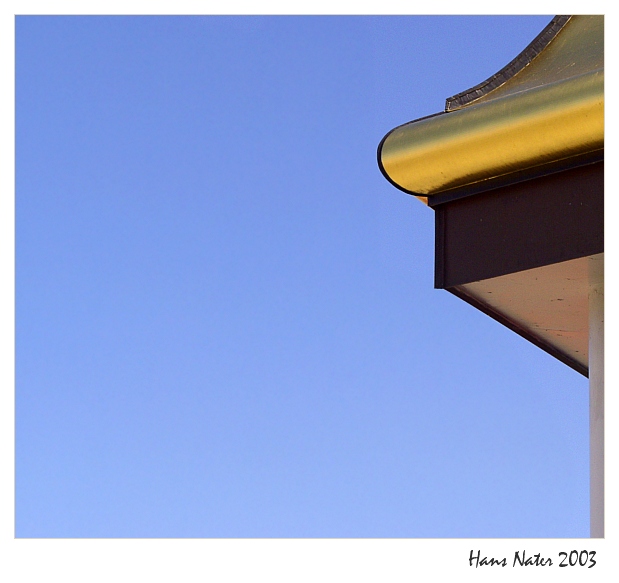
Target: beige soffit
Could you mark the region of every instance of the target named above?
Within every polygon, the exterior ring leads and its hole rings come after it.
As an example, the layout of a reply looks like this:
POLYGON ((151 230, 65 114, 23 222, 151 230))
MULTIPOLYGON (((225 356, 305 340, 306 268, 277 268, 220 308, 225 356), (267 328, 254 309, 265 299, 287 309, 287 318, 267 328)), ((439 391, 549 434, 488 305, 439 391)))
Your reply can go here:
POLYGON ((513 175, 520 179, 546 173, 558 165, 578 164, 602 158, 604 145, 604 61, 603 56, 604 16, 557 16, 520 55, 490 79, 447 100, 445 112, 407 123, 394 129, 385 136, 378 149, 378 163, 385 177, 400 189, 423 198, 437 193, 477 185, 482 186, 513 175))
POLYGON ((514 324, 546 347, 551 347, 558 353, 579 366, 578 370, 585 374, 588 366, 589 318, 588 298, 591 266, 603 262, 603 253, 558 263, 457 286, 459 292, 478 301, 491 311, 501 315, 503 319, 514 324))

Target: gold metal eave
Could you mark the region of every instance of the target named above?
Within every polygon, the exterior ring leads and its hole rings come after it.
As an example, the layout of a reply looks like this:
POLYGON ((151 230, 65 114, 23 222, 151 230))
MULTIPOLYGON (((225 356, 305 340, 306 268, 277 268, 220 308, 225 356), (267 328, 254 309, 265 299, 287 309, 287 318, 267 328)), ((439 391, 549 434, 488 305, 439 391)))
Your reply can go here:
POLYGON ((411 193, 425 196, 495 178, 601 150, 604 146, 604 71, 600 69, 580 75, 469 106, 462 109, 411 122, 395 129, 384 138, 379 150, 379 160, 386 175, 396 185, 411 193))

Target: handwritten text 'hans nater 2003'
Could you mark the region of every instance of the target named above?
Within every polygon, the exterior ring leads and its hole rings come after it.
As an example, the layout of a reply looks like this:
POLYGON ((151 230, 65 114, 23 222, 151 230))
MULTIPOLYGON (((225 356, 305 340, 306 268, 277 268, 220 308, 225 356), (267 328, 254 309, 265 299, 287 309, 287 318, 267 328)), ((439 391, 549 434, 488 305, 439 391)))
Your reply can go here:
MULTIPOLYGON (((529 555, 524 551, 515 551, 511 567, 522 566, 535 566, 548 567, 556 564, 560 567, 586 567, 591 568, 596 565, 595 556, 597 551, 581 551, 573 550, 569 553, 565 552, 560 552, 556 563, 554 563, 551 558, 543 558, 540 553, 529 555)), ((482 567, 488 566, 493 567, 505 567, 508 565, 507 558, 497 559, 493 557, 481 556, 481 550, 475 552, 471 549, 469 559, 469 566, 482 567)))

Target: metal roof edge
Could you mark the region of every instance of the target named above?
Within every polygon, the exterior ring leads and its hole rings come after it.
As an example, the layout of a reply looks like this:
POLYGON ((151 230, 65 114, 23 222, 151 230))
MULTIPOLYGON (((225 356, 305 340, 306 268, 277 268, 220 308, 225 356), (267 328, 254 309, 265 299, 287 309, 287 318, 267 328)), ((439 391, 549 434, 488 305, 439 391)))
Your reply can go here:
POLYGON ((432 203, 432 195, 464 189, 473 192, 498 182, 527 179, 561 166, 565 160, 580 164, 594 153, 603 157, 604 141, 604 60, 603 49, 604 27, 603 16, 557 16, 520 55, 490 79, 451 98, 454 108, 400 125, 386 134, 377 148, 377 161, 382 174, 394 187, 432 203))
POLYGON ((557 35, 572 17, 568 15, 563 16, 559 15, 554 17, 550 22, 528 46, 503 68, 489 78, 473 87, 446 99, 445 112, 453 111, 465 106, 488 94, 495 89, 501 86, 531 63, 557 35))

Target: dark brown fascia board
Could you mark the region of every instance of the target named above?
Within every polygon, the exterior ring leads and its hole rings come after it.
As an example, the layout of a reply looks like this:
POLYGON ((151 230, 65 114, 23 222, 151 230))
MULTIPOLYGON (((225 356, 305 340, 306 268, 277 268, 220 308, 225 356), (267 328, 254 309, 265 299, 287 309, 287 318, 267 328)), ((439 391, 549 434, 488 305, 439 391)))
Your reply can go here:
POLYGON ((435 288, 448 289, 455 286, 604 252, 604 163, 599 162, 524 182, 509 185, 473 196, 458 199, 434 206, 435 214, 435 288))

